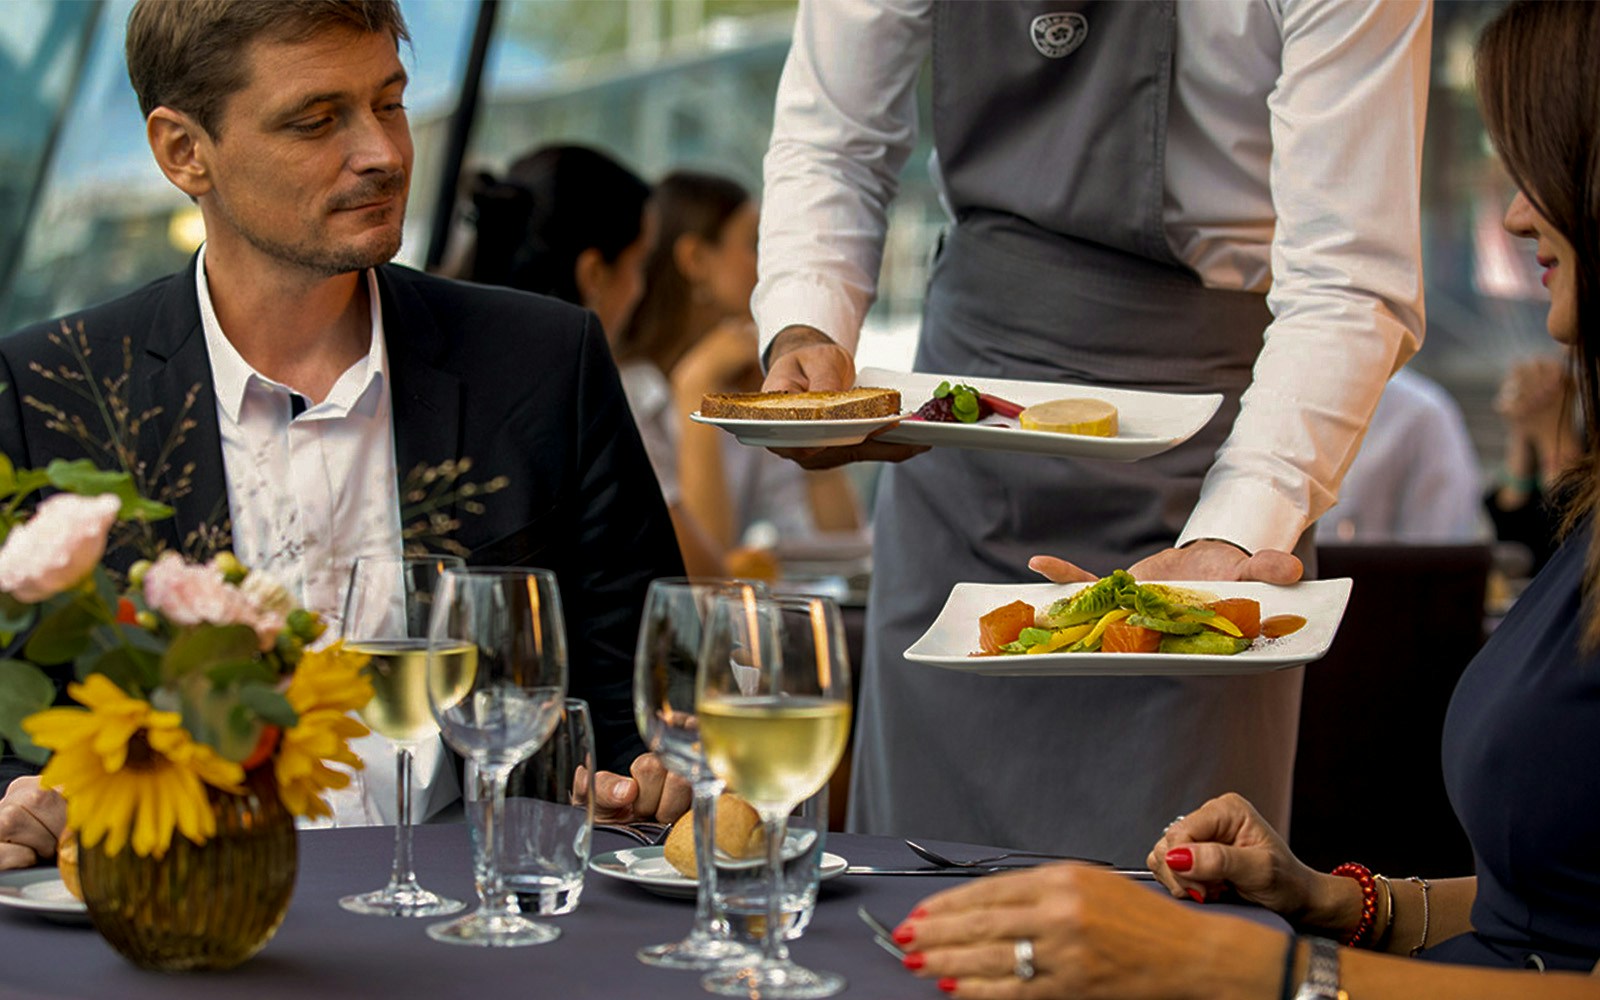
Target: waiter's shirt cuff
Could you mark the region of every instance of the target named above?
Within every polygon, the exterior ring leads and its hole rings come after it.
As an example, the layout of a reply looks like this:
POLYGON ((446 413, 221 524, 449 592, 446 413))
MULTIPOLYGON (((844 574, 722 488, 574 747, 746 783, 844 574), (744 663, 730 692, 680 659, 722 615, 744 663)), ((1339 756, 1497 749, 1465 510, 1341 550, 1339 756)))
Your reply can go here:
POLYGON ((1292 551, 1307 525, 1304 513, 1298 504, 1271 486, 1247 479, 1236 479, 1223 484, 1207 482, 1200 499, 1178 539, 1178 547, 1203 539, 1224 540, 1253 553, 1266 549, 1292 551))
POLYGON ((825 333, 853 354, 857 345, 861 313, 851 299, 833 284, 820 278, 797 275, 758 289, 752 303, 752 310, 760 332, 760 351, 764 360, 775 335, 789 327, 799 325, 812 327, 825 333))

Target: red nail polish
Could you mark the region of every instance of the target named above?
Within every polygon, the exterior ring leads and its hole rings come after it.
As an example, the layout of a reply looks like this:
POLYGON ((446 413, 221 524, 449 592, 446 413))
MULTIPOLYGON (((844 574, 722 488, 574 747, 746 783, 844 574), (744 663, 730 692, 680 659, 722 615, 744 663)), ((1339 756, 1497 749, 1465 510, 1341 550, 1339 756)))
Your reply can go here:
POLYGON ((915 929, 903 925, 893 931, 892 937, 896 944, 905 945, 911 943, 915 937, 915 929))
POLYGON ((927 911, 925 907, 919 905, 908 914, 907 919, 919 919, 927 916, 927 911))
POLYGON ((1179 847, 1168 851, 1165 857, 1165 863, 1171 870, 1179 872, 1187 872, 1193 867, 1193 857, 1192 850, 1187 847, 1179 847))
POLYGON ((947 993, 954 993, 957 987, 957 981, 953 978, 947 977, 939 980, 937 985, 940 990, 947 993))
POLYGON ((1205 903, 1205 895, 1197 889, 1191 888, 1187 890, 1188 895, 1197 903, 1205 903))
POLYGON ((913 971, 920 970, 925 964, 925 957, 923 953, 917 952, 912 952, 905 955, 902 960, 904 966, 908 969, 913 971))

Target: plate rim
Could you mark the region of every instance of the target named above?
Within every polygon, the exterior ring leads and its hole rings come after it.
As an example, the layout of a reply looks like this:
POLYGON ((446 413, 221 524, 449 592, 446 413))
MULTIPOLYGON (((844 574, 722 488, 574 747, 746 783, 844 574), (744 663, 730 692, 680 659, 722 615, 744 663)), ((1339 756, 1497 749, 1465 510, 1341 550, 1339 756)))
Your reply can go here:
POLYGON ((54 902, 21 895, 20 890, 36 884, 62 881, 56 868, 39 867, 0 872, 0 906, 7 906, 14 909, 45 914, 66 915, 87 915, 87 905, 82 901, 74 898, 71 902, 54 902))
MULTIPOLYGON (((645 855, 651 860, 662 857, 665 849, 662 844, 632 847, 625 847, 591 856, 588 867, 597 873, 635 884, 652 888, 679 889, 693 889, 697 883, 693 880, 681 875, 671 878, 642 875, 632 872, 625 863, 620 870, 600 865, 601 860, 607 858, 615 859, 621 854, 645 855)), ((824 849, 820 865, 819 882, 825 882, 843 875, 850 864, 839 854, 824 849)))

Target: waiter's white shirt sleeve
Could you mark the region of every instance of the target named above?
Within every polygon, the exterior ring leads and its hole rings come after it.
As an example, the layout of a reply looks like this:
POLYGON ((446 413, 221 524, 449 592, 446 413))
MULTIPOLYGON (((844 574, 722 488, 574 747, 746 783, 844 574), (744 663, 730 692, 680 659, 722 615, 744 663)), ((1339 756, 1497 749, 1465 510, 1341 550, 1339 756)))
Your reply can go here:
MULTIPOLYGON (((1179 57, 1197 77, 1225 80, 1240 70, 1227 45, 1282 45, 1281 73, 1267 100, 1271 117, 1270 196, 1236 182, 1240 164, 1252 151, 1235 144, 1225 99, 1207 107, 1197 86, 1196 114, 1218 116, 1187 137, 1169 129, 1167 225, 1176 250, 1211 287, 1265 289, 1274 318, 1237 423, 1204 484, 1199 502, 1178 542, 1220 537, 1249 549, 1291 548, 1303 530, 1330 505, 1388 376, 1419 348, 1423 329, 1418 196, 1430 50, 1431 7, 1402 0, 1280 0, 1270 3, 1210 1, 1178 4, 1179 57), (1211 170, 1219 144, 1225 168, 1211 170), (1183 37, 1202 40, 1185 51, 1183 37)), ((887 215, 899 172, 916 141, 915 83, 931 43, 931 0, 881 0, 845 3, 801 1, 791 53, 779 84, 773 139, 766 157, 759 282, 752 304, 765 350, 778 331, 795 324, 815 326, 852 350, 875 293, 887 215)), ((1182 72, 1173 84, 1181 100, 1186 84, 1182 72)))

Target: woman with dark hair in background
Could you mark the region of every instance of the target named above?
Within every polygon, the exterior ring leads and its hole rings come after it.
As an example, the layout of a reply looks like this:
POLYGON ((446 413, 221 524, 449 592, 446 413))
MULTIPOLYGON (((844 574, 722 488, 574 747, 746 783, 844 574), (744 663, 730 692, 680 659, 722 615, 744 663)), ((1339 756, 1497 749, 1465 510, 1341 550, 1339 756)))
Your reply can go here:
MULTIPOLYGON (((1085 997, 1332 998, 1555 998, 1600 996, 1600 978, 1589 975, 1600 955, 1600 753, 1600 455, 1600 63, 1600 4, 1524 2, 1507 7, 1486 29, 1478 45, 1478 94, 1490 135, 1520 190, 1504 217, 1509 232, 1534 241, 1550 297, 1547 325, 1552 338, 1572 348, 1588 449, 1560 482, 1566 539, 1461 677, 1446 722, 1442 752, 1447 790, 1475 851, 1477 876, 1434 880, 1376 876, 1355 864, 1324 875, 1302 865, 1247 801, 1233 794, 1213 800, 1167 827, 1148 861, 1172 895, 1206 901, 1227 890, 1274 910, 1310 936, 1289 940, 1263 926, 1171 903, 1120 877, 1071 864, 988 878, 926 899, 895 932, 910 968, 958 997, 1027 998, 1085 997)), ((1349 740, 1382 739, 1352 722, 1349 740)))
POLYGON ((612 344, 631 316, 643 290, 643 263, 654 241, 649 185, 615 160, 592 148, 574 145, 543 147, 516 160, 501 180, 485 173, 476 176, 471 196, 476 214, 476 243, 464 276, 475 282, 503 285, 556 297, 594 310, 612 344))
POLYGON ((677 170, 656 184, 653 203, 658 222, 657 241, 645 265, 645 290, 631 321, 612 343, 625 388, 671 511, 690 573, 769 576, 777 568, 760 553, 739 547, 745 531, 755 520, 767 521, 788 537, 824 530, 855 530, 860 524, 853 489, 842 471, 811 475, 761 449, 745 448, 722 431, 686 420, 706 392, 757 391, 762 378, 748 302, 756 281, 757 206, 745 188, 730 179, 707 173, 677 170))

